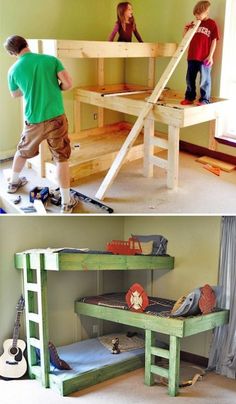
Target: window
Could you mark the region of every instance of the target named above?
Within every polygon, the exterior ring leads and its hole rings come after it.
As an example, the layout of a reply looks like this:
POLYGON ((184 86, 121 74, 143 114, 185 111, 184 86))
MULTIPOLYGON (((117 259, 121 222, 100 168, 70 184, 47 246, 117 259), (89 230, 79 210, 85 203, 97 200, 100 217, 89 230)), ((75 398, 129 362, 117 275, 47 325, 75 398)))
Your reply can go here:
POLYGON ((236 0, 227 0, 226 3, 225 28, 223 48, 222 63, 222 69, 221 86, 220 93, 223 98, 227 98, 231 100, 230 106, 226 119, 224 123, 224 132, 228 137, 236 139, 236 74, 236 53, 235 49, 236 37, 236 26, 235 22, 236 18, 236 0))

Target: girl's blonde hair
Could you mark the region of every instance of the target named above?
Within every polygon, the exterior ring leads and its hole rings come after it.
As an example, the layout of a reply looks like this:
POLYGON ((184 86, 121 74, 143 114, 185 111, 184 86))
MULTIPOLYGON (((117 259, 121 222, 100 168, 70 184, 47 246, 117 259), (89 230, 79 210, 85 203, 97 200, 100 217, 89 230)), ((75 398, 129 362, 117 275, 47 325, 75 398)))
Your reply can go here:
MULTIPOLYGON (((129 2, 122 2, 117 5, 117 18, 123 29, 125 31, 126 26, 125 25, 125 18, 124 14, 129 4, 131 7, 131 3, 129 2)), ((133 15, 130 19, 130 23, 131 23, 134 29, 135 26, 135 21, 133 15)))
POLYGON ((193 15, 199 15, 205 12, 211 5, 210 1, 199 1, 195 6, 193 10, 193 15))

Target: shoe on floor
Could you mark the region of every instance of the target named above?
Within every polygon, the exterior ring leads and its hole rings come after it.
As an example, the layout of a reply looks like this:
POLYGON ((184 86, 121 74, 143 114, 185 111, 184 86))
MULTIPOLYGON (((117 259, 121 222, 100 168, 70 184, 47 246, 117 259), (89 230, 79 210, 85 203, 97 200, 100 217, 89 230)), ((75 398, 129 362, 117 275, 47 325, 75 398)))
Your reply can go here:
POLYGON ((63 204, 62 203, 61 209, 61 213, 63 214, 72 213, 74 208, 75 208, 79 201, 78 197, 77 199, 75 195, 71 196, 70 201, 69 203, 63 204))
POLYGON ((190 100, 185 99, 181 101, 180 104, 183 105, 191 105, 195 102, 190 100))
POLYGON ((8 182, 10 183, 8 183, 8 187, 7 192, 12 194, 17 192, 17 190, 23 186, 28 182, 26 178, 27 177, 20 177, 17 183, 8 182))

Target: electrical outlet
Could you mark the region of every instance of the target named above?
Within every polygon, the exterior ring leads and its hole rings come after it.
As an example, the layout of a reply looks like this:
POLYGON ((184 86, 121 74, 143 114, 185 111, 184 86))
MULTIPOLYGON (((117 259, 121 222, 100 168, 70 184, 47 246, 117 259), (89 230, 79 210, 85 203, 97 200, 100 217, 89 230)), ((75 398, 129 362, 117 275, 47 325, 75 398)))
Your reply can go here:
POLYGON ((93 113, 93 119, 96 120, 98 119, 98 114, 97 113, 93 113))
POLYGON ((93 325, 92 328, 92 332, 93 336, 97 336, 98 334, 98 325, 93 325))

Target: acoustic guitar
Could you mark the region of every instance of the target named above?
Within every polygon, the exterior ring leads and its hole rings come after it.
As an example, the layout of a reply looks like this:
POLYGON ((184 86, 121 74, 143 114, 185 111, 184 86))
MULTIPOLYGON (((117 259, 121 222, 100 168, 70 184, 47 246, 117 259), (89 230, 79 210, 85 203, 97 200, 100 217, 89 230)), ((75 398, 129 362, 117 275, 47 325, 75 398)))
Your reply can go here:
POLYGON ((24 356, 24 352, 26 347, 26 343, 18 338, 19 336, 20 320, 20 316, 24 309, 24 304, 25 304, 23 296, 21 296, 16 307, 16 316, 14 326, 13 334, 13 338, 5 340, 3 346, 4 351, 0 358, 0 376, 4 378, 11 379, 16 379, 22 377, 26 373, 27 369, 27 364, 26 360, 24 356))

